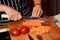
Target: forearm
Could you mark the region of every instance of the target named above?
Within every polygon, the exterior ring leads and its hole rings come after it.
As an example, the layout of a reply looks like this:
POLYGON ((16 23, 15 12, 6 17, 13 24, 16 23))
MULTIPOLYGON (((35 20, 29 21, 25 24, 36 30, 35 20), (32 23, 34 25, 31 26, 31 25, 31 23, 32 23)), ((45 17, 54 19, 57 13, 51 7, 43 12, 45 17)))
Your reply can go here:
POLYGON ((36 4, 40 4, 41 6, 41 0, 33 0, 34 2, 34 6, 36 4))

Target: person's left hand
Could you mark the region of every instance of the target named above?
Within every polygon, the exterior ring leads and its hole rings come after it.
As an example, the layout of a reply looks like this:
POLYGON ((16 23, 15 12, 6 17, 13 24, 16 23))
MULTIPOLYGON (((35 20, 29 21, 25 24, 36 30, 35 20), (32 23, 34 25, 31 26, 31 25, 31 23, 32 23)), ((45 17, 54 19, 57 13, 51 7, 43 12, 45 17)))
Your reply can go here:
POLYGON ((41 6, 39 5, 35 5, 33 8, 32 13, 32 17, 40 17, 41 16, 43 12, 41 6))

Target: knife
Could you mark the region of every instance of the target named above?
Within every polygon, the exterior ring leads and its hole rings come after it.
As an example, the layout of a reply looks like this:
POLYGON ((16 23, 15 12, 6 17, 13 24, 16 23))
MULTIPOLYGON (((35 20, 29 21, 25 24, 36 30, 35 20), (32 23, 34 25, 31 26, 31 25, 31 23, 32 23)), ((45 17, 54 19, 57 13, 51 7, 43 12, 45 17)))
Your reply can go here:
POLYGON ((29 40, 35 40, 29 35, 28 33, 29 40))
MULTIPOLYGON (((24 16, 23 15, 22 20, 26 19, 35 20, 41 20, 51 22, 49 21, 55 22, 59 21, 55 19, 46 18, 34 17, 28 17, 24 16)), ((1 16, 0 25, 6 25, 7 23, 12 21, 11 19, 10 21, 8 20, 9 16, 5 14, 2 14, 1 16)))
MULTIPOLYGON (((59 21, 56 19, 45 18, 35 17, 28 17, 24 16, 23 15, 22 20, 26 19, 35 20, 39 20, 48 21, 49 22, 50 21, 55 22, 59 21)), ((8 22, 9 22, 8 17, 9 19, 9 16, 5 14, 4 14, 1 16, 3 20, 0 20, 0 22, 5 22, 3 21, 8 22), (3 19, 4 18, 6 19, 3 19)), ((12 20, 11 19, 11 21, 12 21, 12 20)))
POLYGON ((55 19, 46 18, 34 17, 23 17, 23 19, 27 19, 34 20, 39 20, 48 21, 49 23, 49 21, 53 22, 57 22, 59 20, 55 19))
POLYGON ((43 37, 40 35, 36 35, 37 39, 39 40, 43 40, 43 37))

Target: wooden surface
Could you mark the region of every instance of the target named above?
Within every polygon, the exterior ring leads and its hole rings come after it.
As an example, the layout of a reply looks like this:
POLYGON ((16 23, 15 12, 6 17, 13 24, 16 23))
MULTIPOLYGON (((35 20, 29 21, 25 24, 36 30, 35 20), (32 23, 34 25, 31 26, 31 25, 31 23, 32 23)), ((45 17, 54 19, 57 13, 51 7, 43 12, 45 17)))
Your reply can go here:
MULTIPOLYGON (((53 22, 46 22, 45 24, 49 26, 50 28, 51 26, 51 28, 50 32, 42 35, 43 39, 44 40, 60 40, 60 28, 58 28, 58 26, 53 22)), ((7 27, 10 28, 8 29, 14 28, 14 27, 19 29, 21 27, 22 23, 23 22, 18 21, 20 22, 12 22, 8 23, 7 27)), ((21 35, 16 37, 12 36, 11 37, 12 40, 29 40, 28 35, 29 34, 21 34, 21 35)), ((35 36, 35 35, 30 34, 32 37, 33 35, 34 40, 37 40, 35 36)))

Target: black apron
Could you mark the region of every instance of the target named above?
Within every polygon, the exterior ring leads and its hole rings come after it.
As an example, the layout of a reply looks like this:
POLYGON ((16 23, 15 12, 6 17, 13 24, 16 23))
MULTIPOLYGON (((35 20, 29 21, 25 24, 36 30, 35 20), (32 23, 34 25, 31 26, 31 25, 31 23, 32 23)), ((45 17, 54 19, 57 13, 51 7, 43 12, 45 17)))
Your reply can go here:
POLYGON ((0 4, 3 4, 11 7, 20 12, 21 12, 22 16, 30 16, 31 14, 31 10, 27 3, 27 0, 0 0, 0 4))

